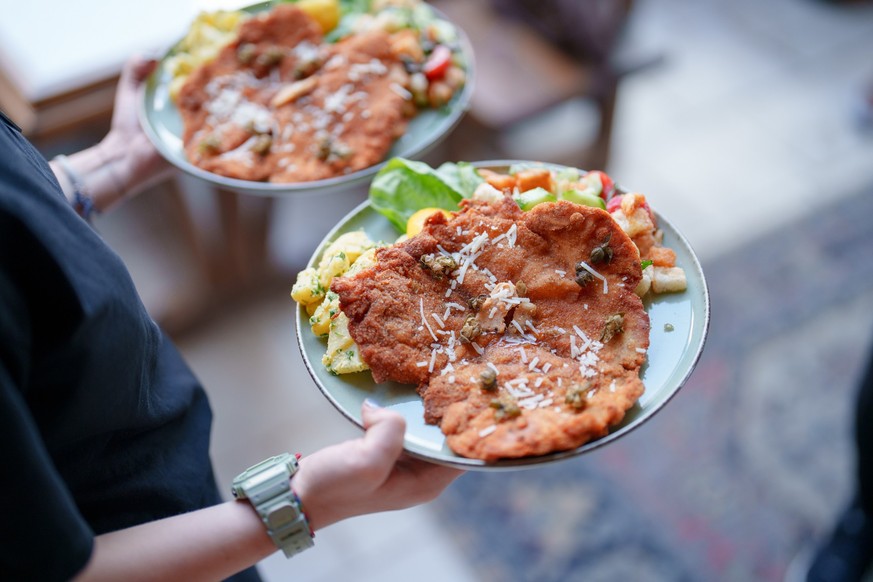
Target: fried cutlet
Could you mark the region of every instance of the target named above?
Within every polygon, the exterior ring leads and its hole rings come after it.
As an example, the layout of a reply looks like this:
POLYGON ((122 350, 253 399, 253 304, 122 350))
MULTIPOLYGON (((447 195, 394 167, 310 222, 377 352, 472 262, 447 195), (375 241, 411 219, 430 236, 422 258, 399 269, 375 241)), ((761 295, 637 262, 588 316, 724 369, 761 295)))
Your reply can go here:
POLYGON ((184 126, 183 141, 187 159, 198 167, 223 176, 251 181, 302 182, 333 177, 366 168, 383 160, 396 139, 407 129, 409 105, 403 88, 409 76, 391 49, 389 35, 381 30, 357 34, 335 44, 325 44, 318 24, 293 4, 282 4, 243 23, 236 40, 223 48, 215 59, 194 71, 182 87, 177 102, 184 126))
POLYGON ((564 201, 541 204, 523 213, 509 195, 499 202, 463 201, 459 212, 450 219, 438 213, 428 219, 422 234, 377 251, 377 264, 352 276, 336 278, 330 288, 339 295, 341 310, 350 318, 349 330, 376 382, 391 381, 415 385, 424 402, 426 422, 439 425, 454 453, 487 461, 543 454, 575 448, 608 432, 644 392, 639 374, 649 343, 649 319, 634 291, 642 276, 638 249, 605 211, 564 201))

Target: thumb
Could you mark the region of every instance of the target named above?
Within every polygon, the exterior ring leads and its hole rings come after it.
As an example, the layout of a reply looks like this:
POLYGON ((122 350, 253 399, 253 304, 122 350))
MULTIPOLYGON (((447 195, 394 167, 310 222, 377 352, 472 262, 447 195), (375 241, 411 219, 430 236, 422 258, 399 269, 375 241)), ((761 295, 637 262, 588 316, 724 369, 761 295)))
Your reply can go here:
POLYGON ((367 400, 362 407, 362 419, 366 432, 363 439, 365 448, 382 458, 383 462, 392 462, 399 457, 403 449, 403 441, 406 425, 405 419, 398 413, 378 406, 371 401, 367 400))

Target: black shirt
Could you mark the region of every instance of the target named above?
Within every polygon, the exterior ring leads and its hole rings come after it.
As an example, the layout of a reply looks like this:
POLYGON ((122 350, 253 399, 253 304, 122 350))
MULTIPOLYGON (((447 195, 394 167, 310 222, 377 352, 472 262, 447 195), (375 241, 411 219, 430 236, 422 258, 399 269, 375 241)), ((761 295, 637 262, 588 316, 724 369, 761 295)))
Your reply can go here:
POLYGON ((3 473, 0 482, 0 577, 10 580, 34 576, 40 580, 69 579, 87 564, 95 535, 220 502, 208 455, 211 411, 201 386, 143 307, 123 262, 71 208, 45 160, 4 116, 0 121, 0 464, 3 473))

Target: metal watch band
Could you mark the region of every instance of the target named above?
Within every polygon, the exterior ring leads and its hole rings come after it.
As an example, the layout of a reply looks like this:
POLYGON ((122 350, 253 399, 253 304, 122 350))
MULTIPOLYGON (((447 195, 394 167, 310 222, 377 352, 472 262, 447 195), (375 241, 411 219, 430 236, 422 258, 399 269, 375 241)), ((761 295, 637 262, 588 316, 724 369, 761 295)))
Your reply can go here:
POLYGON ((234 479, 232 493, 238 499, 248 499, 266 526, 267 533, 288 558, 314 545, 312 532, 299 500, 290 486, 290 479, 296 473, 298 466, 296 457, 288 452, 261 462, 249 468, 234 479))

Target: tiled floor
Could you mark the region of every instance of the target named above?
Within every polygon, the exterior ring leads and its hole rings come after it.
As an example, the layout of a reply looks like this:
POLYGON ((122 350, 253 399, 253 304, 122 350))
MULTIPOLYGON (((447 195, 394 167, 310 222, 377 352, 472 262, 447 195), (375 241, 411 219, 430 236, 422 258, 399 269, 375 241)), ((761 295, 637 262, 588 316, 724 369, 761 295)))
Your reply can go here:
MULTIPOLYGON (((864 82, 873 82, 873 6, 865 2, 843 8, 812 0, 701 0, 638 0, 627 38, 628 55, 662 54, 664 61, 625 80, 620 90, 612 163, 608 169, 623 186, 645 192, 654 207, 683 232, 704 259, 711 258, 747 239, 873 182, 873 129, 863 132, 853 123, 852 105, 864 82)), ((309 203, 279 203, 276 209, 274 251, 288 278, 267 286, 253 299, 228 306, 222 315, 179 338, 180 347, 210 392, 216 416, 212 455, 223 487, 243 467, 278 451, 291 450, 306 453, 358 433, 319 393, 304 370, 294 337, 294 307, 288 295, 299 260, 310 253, 337 215, 356 200, 350 197, 312 223, 309 203)), ((410 511, 355 519, 320 532, 315 549, 288 562, 276 555, 260 565, 265 578, 272 581, 289 579, 323 581, 476 580, 472 569, 452 542, 452 531, 441 529, 427 506, 410 511)), ((157 221, 131 229, 127 223, 133 211, 102 223, 107 237, 128 261, 148 303, 157 301, 190 276, 190 268, 157 221)), ((555 124, 542 120, 542 136, 550 136, 555 124)))

